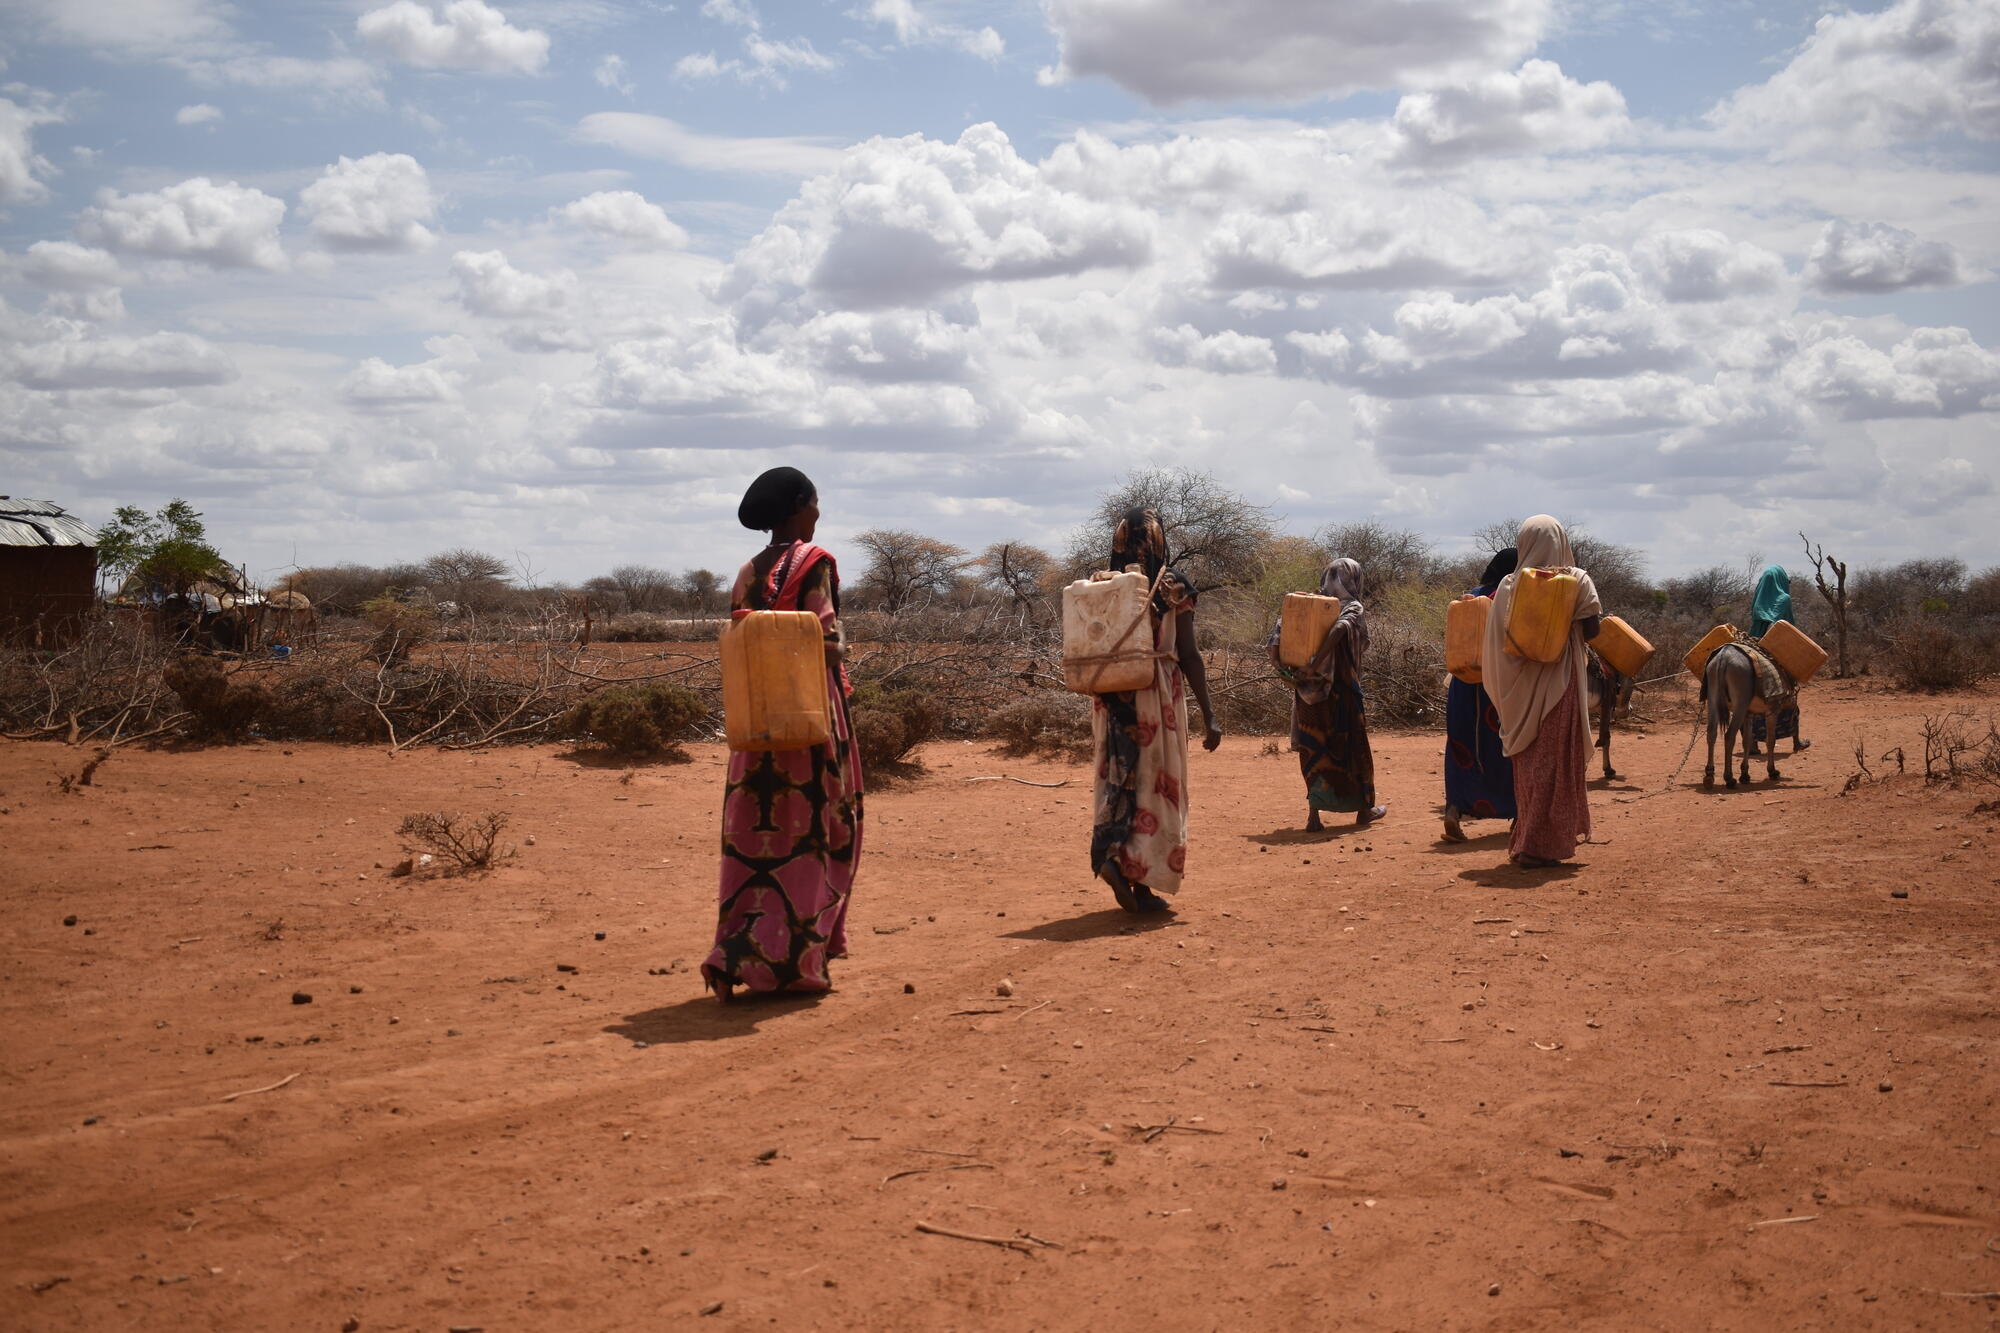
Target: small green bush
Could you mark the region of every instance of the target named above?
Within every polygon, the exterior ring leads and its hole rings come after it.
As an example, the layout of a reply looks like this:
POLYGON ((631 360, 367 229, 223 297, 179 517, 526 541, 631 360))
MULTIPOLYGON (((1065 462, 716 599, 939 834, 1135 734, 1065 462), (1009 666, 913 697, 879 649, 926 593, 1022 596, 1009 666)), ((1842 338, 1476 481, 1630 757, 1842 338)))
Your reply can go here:
POLYGON ((690 759, 680 745, 709 712, 700 695, 675 686, 659 684, 617 685, 595 693, 574 705, 561 726, 566 733, 587 735, 616 753, 626 755, 656 755, 678 763, 690 759))

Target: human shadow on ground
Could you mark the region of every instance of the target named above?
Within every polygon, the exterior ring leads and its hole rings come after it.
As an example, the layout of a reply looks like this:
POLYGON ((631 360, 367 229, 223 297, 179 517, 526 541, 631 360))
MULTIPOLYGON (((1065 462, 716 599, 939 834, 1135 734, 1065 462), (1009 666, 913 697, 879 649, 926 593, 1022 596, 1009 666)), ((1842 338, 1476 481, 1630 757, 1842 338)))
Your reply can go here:
POLYGON ((1587 867, 1587 863, 1570 862, 1548 867, 1525 869, 1504 861, 1498 865, 1461 871, 1458 877, 1470 883, 1492 888, 1534 888, 1571 879, 1587 867))
POLYGON ((1497 851, 1502 852, 1511 838, 1511 832, 1502 822, 1502 826, 1489 833, 1479 834, 1468 834, 1466 840, 1461 842, 1448 841, 1440 837, 1423 850, 1455 856, 1470 853, 1492 854, 1497 851))
POLYGON ((1265 846, 1309 846, 1357 835, 1372 835, 1377 828, 1387 823, 1386 818, 1366 825, 1355 825, 1352 821, 1328 825, 1317 833, 1300 828, 1283 828, 1264 833, 1244 834, 1245 840, 1265 846))
POLYGON ((825 993, 781 993, 750 996, 739 991, 737 998, 726 1004, 707 992, 670 1005, 627 1015, 623 1020, 602 1030, 648 1046, 723 1040, 749 1034, 762 1022, 815 1007, 825 993))
POLYGON ((1115 935, 1137 934, 1176 924, 1176 916, 1171 912, 1136 915, 1115 907, 1086 913, 1005 933, 1002 938, 1052 942, 1075 942, 1115 935))
POLYGON ((642 768, 679 766, 693 762, 692 756, 681 749, 649 754, 625 754, 601 747, 577 747, 558 753, 555 757, 584 768, 619 770, 642 768))
POLYGON ((1590 790, 1614 792, 1635 792, 1643 790, 1641 786, 1631 781, 1629 774, 1617 774, 1610 777, 1599 776, 1588 780, 1587 785, 1590 790))

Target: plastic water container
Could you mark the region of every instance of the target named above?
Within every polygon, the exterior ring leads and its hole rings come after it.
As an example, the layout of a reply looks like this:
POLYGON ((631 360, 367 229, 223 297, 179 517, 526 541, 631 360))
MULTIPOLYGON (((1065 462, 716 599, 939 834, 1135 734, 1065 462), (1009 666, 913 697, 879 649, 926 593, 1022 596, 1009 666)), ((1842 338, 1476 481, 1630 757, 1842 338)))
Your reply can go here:
POLYGON ((1699 640, 1684 657, 1683 664, 1686 670, 1698 679, 1703 677, 1708 660, 1714 652, 1737 637, 1735 627, 1728 625, 1717 625, 1699 640))
POLYGON ((1829 653, 1790 622, 1780 621, 1773 624, 1759 641, 1759 645, 1799 684, 1805 684, 1826 662, 1829 653))
POLYGON ((1133 571, 1071 582, 1063 592, 1063 635, 1064 675, 1067 688, 1077 693, 1098 694, 1148 688, 1155 683, 1156 662, 1153 625, 1149 607, 1151 584, 1145 576, 1133 571))
POLYGON ((1576 576, 1554 569, 1532 568, 1516 574, 1505 637, 1505 649, 1514 656, 1549 664, 1561 658, 1569 641, 1579 587, 1576 576))
POLYGON ((726 740, 731 750, 758 751, 805 749, 826 743, 831 734, 828 678, 822 622, 815 613, 799 611, 752 611, 739 614, 723 632, 720 644, 726 740))
POLYGON ((1281 610, 1279 652, 1280 660, 1285 666, 1297 669, 1307 666, 1323 646, 1327 635, 1339 618, 1342 606, 1341 599, 1317 594, 1291 593, 1285 596, 1281 610))
POLYGON ((273 659, 282 660, 288 660, 291 654, 291 646, 284 644, 271 644, 269 648, 269 654, 273 659))
POLYGON ((1446 617, 1445 662, 1447 669, 1454 677, 1468 684, 1482 683, 1483 644, 1492 605, 1491 596, 1461 597, 1448 605, 1446 617))
POLYGON ((1618 616, 1608 615, 1601 619, 1599 636, 1588 645, 1614 670, 1623 677, 1637 679, 1654 652, 1654 646, 1618 616))

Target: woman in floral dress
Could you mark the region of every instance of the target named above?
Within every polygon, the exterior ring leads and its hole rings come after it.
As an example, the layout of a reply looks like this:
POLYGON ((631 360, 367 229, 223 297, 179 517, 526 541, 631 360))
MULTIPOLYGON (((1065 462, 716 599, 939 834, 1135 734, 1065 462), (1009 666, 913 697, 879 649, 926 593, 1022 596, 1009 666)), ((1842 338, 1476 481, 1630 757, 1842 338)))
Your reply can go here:
POLYGON ((1155 655, 1155 679, 1151 687, 1094 696, 1093 739, 1096 778, 1090 858, 1093 872, 1110 886, 1119 905, 1137 914, 1170 911, 1163 896, 1178 892, 1187 856, 1187 787, 1186 690, 1191 689, 1203 717, 1205 750, 1214 751, 1221 742, 1194 633, 1195 587, 1182 573, 1167 566, 1167 544, 1158 513, 1149 509, 1129 509, 1113 533, 1110 569, 1143 573, 1156 590, 1150 607, 1155 655))

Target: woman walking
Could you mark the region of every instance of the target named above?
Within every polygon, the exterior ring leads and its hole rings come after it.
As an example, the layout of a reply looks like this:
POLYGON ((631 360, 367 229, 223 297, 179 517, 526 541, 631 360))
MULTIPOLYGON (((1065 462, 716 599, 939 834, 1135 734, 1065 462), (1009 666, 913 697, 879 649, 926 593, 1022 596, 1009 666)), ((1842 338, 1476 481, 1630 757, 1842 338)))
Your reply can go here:
MULTIPOLYGON (((1483 684, 1468 683, 1453 677, 1448 684, 1444 773, 1446 801, 1443 818, 1445 840, 1455 842, 1467 840, 1461 822, 1468 819, 1514 819, 1516 812, 1512 765, 1506 755, 1501 738, 1499 717, 1483 684)), ((1500 582, 1517 568, 1518 552, 1510 547, 1494 556, 1467 597, 1493 596, 1500 582)))
POLYGON ((1191 688, 1204 720, 1206 750, 1216 750, 1222 735, 1215 723, 1202 660, 1194 642, 1195 589, 1182 573, 1167 566, 1167 545, 1158 514, 1151 509, 1129 509, 1114 530, 1110 566, 1115 573, 1133 569, 1145 575, 1155 590, 1149 610, 1155 656, 1155 677, 1152 687, 1093 696, 1092 723, 1096 780, 1090 857, 1093 873, 1107 882, 1120 906, 1133 913, 1170 911, 1162 896, 1177 893, 1185 866, 1187 818, 1187 750, 1185 689, 1191 688))
MULTIPOLYGON (((1750 616, 1750 635, 1759 641, 1779 621, 1794 623, 1789 574, 1783 566, 1772 564, 1762 571, 1753 594, 1750 616)), ((1791 738, 1794 754, 1809 747, 1812 742, 1800 738, 1800 712, 1795 704, 1775 713, 1775 724, 1767 728, 1767 714, 1753 712, 1750 717, 1751 739, 1760 744, 1765 743, 1768 729, 1772 746, 1779 740, 1791 738)))
POLYGON ((833 726, 828 742, 810 749, 731 753, 723 803, 719 917, 715 946, 701 967, 705 984, 725 1001, 738 984, 753 992, 829 990, 828 959, 847 955, 845 920, 862 839, 863 799, 858 750, 848 716, 836 564, 830 553, 812 543, 820 511, 816 489, 794 468, 776 468, 755 479, 738 509, 744 527, 771 532, 771 541, 739 571, 732 594, 732 614, 763 610, 811 611, 822 621, 833 726))
POLYGON ((1307 831, 1322 832, 1321 812, 1354 813, 1359 826, 1386 816, 1386 806, 1376 804, 1373 757, 1366 729, 1365 702, 1359 675, 1360 660, 1368 645, 1363 572, 1357 560, 1343 558, 1332 561, 1323 572, 1319 594, 1342 599, 1340 615, 1311 661, 1304 668, 1286 668, 1279 655, 1281 627, 1275 628, 1266 646, 1280 673, 1293 682, 1292 747, 1297 754, 1308 800, 1307 831))
POLYGON ((1502 578, 1496 590, 1482 649, 1482 682, 1498 716, 1504 753, 1512 762, 1516 813, 1509 858, 1523 868, 1547 867, 1568 860, 1591 830, 1586 788, 1589 751, 1584 643, 1597 635, 1602 612, 1600 598, 1588 573, 1575 567, 1571 546, 1560 522, 1542 514, 1524 522, 1517 540, 1518 570, 1502 578), (1579 579, 1573 621, 1560 657, 1547 663, 1513 655, 1507 648, 1507 624, 1519 580, 1537 569, 1556 569, 1579 579))

